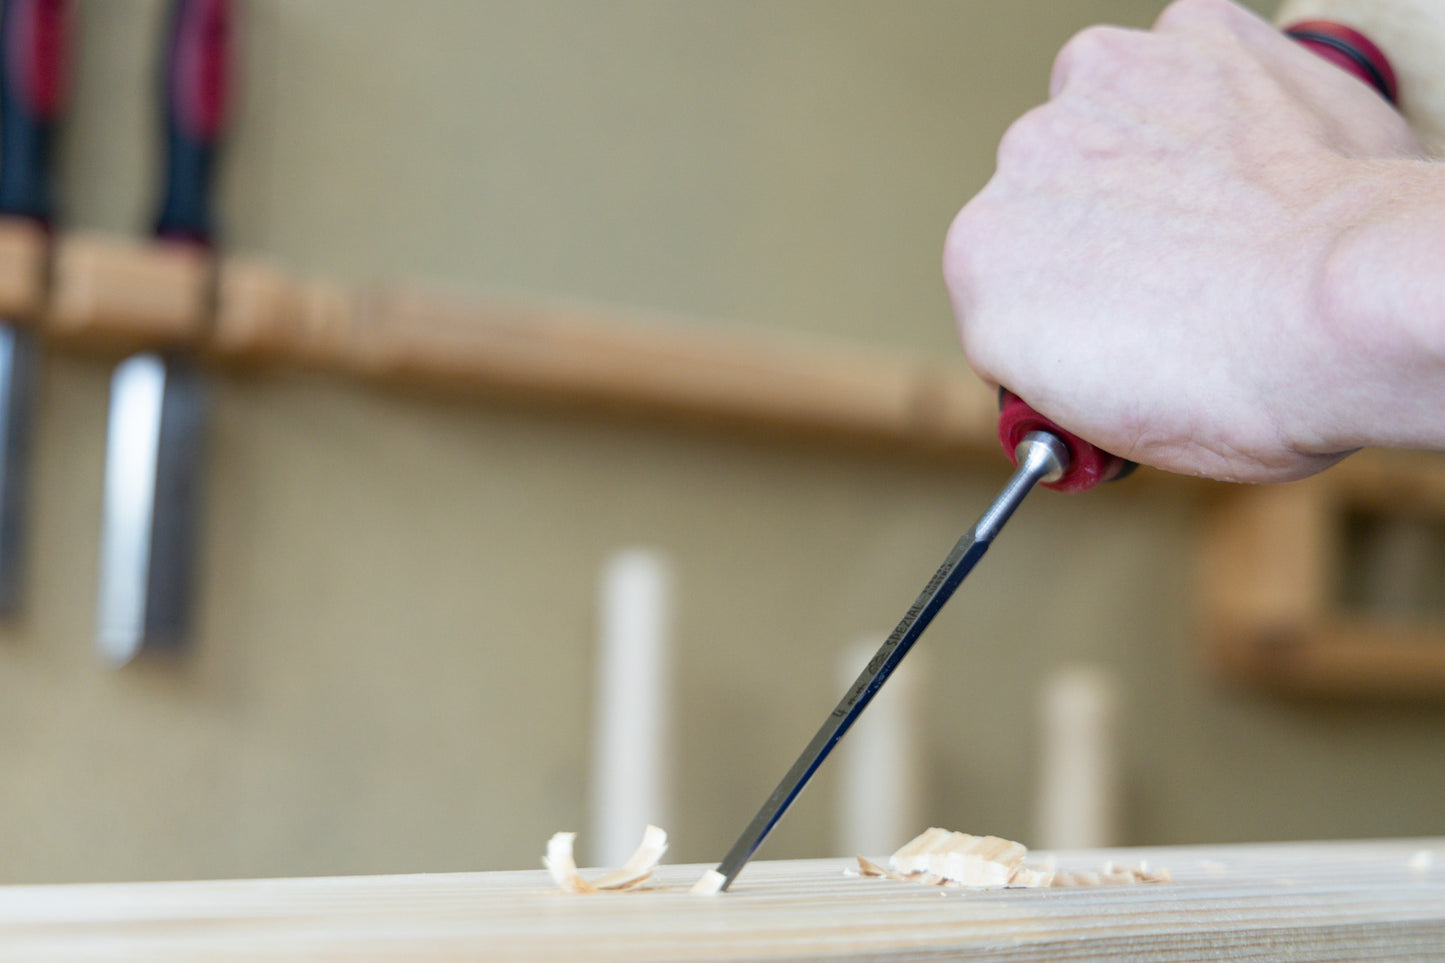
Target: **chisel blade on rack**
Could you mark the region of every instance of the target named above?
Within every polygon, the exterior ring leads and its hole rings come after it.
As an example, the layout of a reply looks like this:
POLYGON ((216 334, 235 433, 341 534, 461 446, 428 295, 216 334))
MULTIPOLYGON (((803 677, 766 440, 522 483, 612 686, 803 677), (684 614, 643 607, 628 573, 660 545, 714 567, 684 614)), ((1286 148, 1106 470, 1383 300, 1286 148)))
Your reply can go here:
MULTIPOLYGON (((118 666, 149 649, 178 650, 188 643, 191 630, 200 517, 206 393, 193 359, 180 350, 136 354, 118 365, 112 377, 106 452, 96 644, 103 657, 118 666)), ((171 7, 161 73, 166 171, 161 209, 155 227, 156 242, 211 247, 214 235, 210 198, 216 155, 227 99, 232 4, 227 0, 175 0, 171 7)))
MULTIPOLYGON (((63 97, 65 56, 70 11, 67 0, 6 0, 0 10, 0 217, 26 220, 47 231, 54 216, 50 164, 55 125, 63 97)), ((12 617, 20 607, 24 581, 24 556, 30 468, 30 453, 39 352, 31 318, 0 318, 0 616, 12 617)))

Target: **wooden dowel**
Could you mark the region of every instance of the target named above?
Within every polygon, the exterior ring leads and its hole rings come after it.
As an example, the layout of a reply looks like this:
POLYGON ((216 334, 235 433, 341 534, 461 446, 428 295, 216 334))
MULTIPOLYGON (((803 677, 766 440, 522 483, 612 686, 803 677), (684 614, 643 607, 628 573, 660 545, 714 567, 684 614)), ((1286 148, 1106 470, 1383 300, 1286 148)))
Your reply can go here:
MULTIPOLYGON (((922 681, 928 677, 929 653, 915 651, 902 663, 840 746, 836 765, 835 852, 839 856, 860 855, 883 858, 914 836, 923 823, 921 812, 926 768, 923 737, 928 704, 922 681)), ((835 686, 840 693, 852 685, 882 643, 883 635, 865 637, 844 648, 836 665, 835 686)))
POLYGON ((672 701, 673 680, 671 642, 673 579, 669 560, 656 549, 632 548, 614 554, 604 564, 598 595, 599 608, 596 683, 594 700, 589 833, 582 839, 593 865, 616 866, 626 862, 645 826, 670 824, 672 701))
POLYGON ((1119 684, 1114 674, 1099 665, 1066 665, 1050 674, 1041 689, 1039 702, 1040 742, 1036 837, 1030 844, 1041 849, 1096 848, 1115 844, 1119 825, 1119 684))

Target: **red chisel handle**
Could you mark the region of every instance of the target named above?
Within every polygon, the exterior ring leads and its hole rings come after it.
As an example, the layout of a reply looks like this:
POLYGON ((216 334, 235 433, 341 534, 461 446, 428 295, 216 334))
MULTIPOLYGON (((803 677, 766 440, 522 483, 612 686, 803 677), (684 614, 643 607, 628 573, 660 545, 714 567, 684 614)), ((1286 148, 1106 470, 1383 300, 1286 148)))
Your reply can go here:
MULTIPOLYGON (((1058 437, 1068 448, 1070 463, 1063 475, 1055 481, 1041 483, 1045 487, 1064 492, 1078 492, 1090 489, 1100 483, 1124 477, 1135 467, 1134 463, 1106 452, 1059 426, 1035 411, 1023 399, 1001 388, 998 434, 1006 455, 1016 465, 1015 449, 1030 431, 1045 431, 1058 437)), ((1392 104, 1396 103, 1397 85, 1395 73, 1384 53, 1358 30, 1332 21, 1312 20, 1297 23, 1285 29, 1285 33, 1311 51, 1370 85, 1392 104)))
POLYGON ((1288 26, 1284 32, 1312 52, 1356 77, 1372 87, 1393 105, 1397 102, 1397 78, 1388 59, 1376 45, 1360 32, 1346 25, 1327 20, 1308 20, 1288 26))
POLYGON ((1064 492, 1079 492, 1088 490, 1103 482, 1122 478, 1134 469, 1135 463, 1109 453, 1061 427, 1038 413, 1023 400, 1006 389, 1000 389, 1000 411, 998 429, 1000 443, 1012 463, 1017 465, 1016 451, 1026 435, 1034 431, 1044 431, 1058 438, 1068 450, 1068 465, 1061 477, 1051 482, 1041 482, 1045 487, 1064 492))

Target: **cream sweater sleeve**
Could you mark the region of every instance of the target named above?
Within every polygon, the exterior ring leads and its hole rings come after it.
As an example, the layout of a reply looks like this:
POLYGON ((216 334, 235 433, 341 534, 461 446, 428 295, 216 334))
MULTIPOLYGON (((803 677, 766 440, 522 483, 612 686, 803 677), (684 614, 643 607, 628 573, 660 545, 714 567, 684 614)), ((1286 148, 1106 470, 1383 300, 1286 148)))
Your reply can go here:
POLYGON ((1284 0, 1275 19, 1282 26, 1309 19, 1326 19, 1338 21, 1359 30, 1379 46, 1389 59, 1398 77, 1400 109, 1427 148, 1437 157, 1445 159, 1445 0, 1284 0))

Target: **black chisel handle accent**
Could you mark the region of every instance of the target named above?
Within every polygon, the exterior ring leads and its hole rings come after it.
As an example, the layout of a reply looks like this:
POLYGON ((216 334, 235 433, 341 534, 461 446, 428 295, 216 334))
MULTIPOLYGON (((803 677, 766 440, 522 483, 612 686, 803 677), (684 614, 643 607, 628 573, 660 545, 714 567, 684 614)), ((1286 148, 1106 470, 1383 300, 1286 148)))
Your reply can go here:
POLYGON ((231 5, 229 0, 176 0, 171 7, 167 46, 161 69, 165 170, 162 203, 154 230, 156 237, 210 245, 216 233, 210 196, 217 150, 227 109, 231 47, 231 5))
POLYGON ((66 35, 68 31, 68 12, 66 0, 5 0, 0 11, 0 215, 27 217, 48 226, 53 217, 53 197, 48 169, 55 125, 64 93, 66 35))

